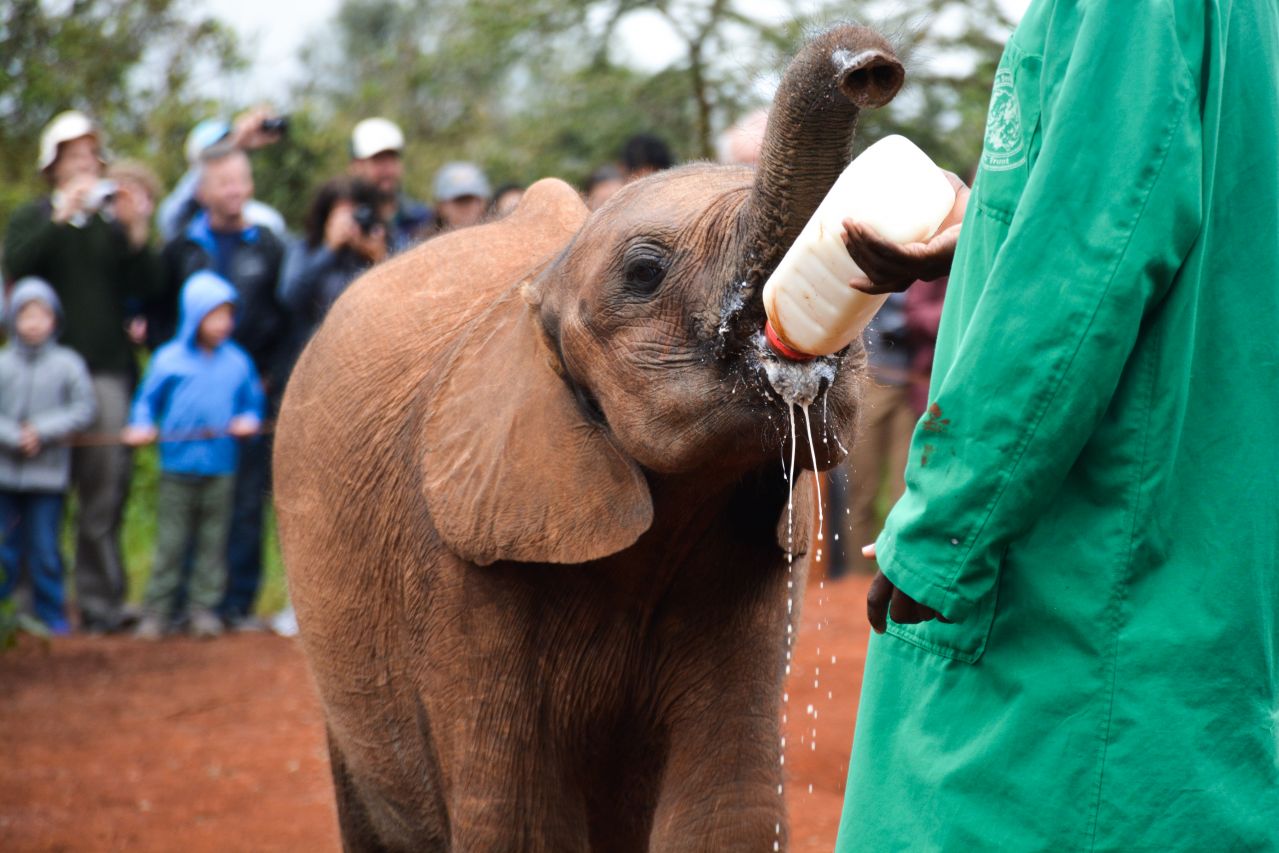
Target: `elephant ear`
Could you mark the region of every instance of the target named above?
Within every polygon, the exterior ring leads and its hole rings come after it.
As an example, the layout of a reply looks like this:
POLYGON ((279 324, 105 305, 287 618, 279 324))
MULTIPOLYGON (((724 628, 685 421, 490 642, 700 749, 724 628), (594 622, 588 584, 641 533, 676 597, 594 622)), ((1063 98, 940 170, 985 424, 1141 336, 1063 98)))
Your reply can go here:
MULTIPOLYGON (((637 464, 616 447, 605 430, 585 417, 569 387, 557 371, 558 363, 521 288, 535 270, 530 269, 467 326, 447 359, 444 371, 428 396, 424 424, 423 489, 434 524, 446 546, 458 556, 482 566, 498 561, 579 563, 602 558, 631 546, 652 524, 653 507, 646 480, 637 464)), ((509 225, 537 229, 550 218, 526 209, 528 196, 509 225)), ((539 235, 529 232, 522 246, 537 245, 539 235)))

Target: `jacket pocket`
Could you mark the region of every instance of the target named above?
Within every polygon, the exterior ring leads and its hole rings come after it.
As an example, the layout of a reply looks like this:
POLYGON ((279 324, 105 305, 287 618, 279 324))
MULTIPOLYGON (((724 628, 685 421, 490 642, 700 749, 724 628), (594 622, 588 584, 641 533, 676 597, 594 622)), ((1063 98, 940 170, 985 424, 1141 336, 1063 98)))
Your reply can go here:
POLYGON ((998 607, 998 595, 1004 567, 1005 558, 1001 555, 996 575, 989 594, 984 596, 972 614, 962 622, 946 623, 936 620, 914 624, 901 624, 889 621, 886 633, 938 656, 970 664, 977 662, 985 651, 998 607))
POLYGON ((974 192, 980 209, 996 220, 1008 223, 1024 190, 1039 149, 1041 138, 1040 124, 1042 104, 1041 82, 1042 60, 1040 56, 1025 52, 1013 38, 1007 45, 996 72, 974 192))

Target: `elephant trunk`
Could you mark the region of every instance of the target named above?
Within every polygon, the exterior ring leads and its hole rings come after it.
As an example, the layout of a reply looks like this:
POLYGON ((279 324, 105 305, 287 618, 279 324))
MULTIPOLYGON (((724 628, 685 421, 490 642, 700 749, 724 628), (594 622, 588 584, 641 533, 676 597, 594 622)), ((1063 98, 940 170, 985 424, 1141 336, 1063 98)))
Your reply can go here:
POLYGON ((763 306, 760 293, 766 280, 849 161, 858 110, 883 106, 893 98, 904 81, 904 68, 885 39, 870 28, 839 25, 809 42, 788 66, 772 105, 752 193, 739 219, 741 242, 738 312, 731 325, 749 337, 763 327, 763 306))

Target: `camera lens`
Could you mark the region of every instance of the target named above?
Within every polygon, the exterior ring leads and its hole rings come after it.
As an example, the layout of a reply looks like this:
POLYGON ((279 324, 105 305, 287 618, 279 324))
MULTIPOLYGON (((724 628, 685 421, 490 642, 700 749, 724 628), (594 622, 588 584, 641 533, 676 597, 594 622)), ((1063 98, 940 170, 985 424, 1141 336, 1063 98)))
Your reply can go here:
POLYGON ((367 236, 372 232, 373 227, 379 223, 377 211, 369 205, 359 205, 352 212, 352 217, 359 227, 362 233, 367 236))
POLYGON ((265 133, 275 133, 284 134, 288 132, 289 126, 289 117, 287 115, 268 118, 262 121, 260 127, 261 131, 265 133))

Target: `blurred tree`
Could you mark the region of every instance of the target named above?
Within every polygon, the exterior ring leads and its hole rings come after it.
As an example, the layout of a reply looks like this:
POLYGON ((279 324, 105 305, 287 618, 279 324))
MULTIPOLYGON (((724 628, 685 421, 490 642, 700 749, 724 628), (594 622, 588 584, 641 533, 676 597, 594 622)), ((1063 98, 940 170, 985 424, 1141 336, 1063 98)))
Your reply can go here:
MULTIPOLYGON (((878 27, 888 35, 907 68, 907 81, 901 93, 886 109, 866 114, 856 145, 859 149, 892 132, 908 136, 944 167, 971 181, 982 146, 988 104, 996 67, 1015 22, 998 0, 914 0, 892 4, 893 12, 879 19, 878 27)), ((883 7, 882 3, 864 3, 868 7, 883 7)))
POLYGON ((101 122, 114 155, 138 156, 153 165, 169 183, 183 170, 182 141, 193 123, 216 108, 192 91, 195 74, 219 74, 243 64, 231 32, 214 20, 193 15, 181 0, 8 0, 0 6, 0 229, 15 206, 47 190, 35 167, 40 130, 54 115, 69 108, 81 109, 101 122))
POLYGON ((829 22, 855 17, 887 33, 908 65, 908 86, 889 109, 865 115, 859 146, 893 131, 911 136, 947 167, 965 174, 978 154, 992 73, 1012 23, 996 0, 822 0, 800 4, 794 0, 768 5, 727 0, 344 0, 331 24, 330 37, 318 39, 304 56, 308 82, 298 93, 303 107, 344 130, 366 115, 383 114, 402 124, 408 138, 408 183, 421 191, 442 161, 461 158, 479 160, 497 180, 528 181, 549 173, 580 181, 595 166, 614 159, 626 136, 653 129, 667 138, 680 158, 710 158, 715 131, 765 101, 787 59, 810 33, 829 22), (675 59, 658 73, 642 72, 629 65, 619 35, 641 15, 664 21, 675 59))

